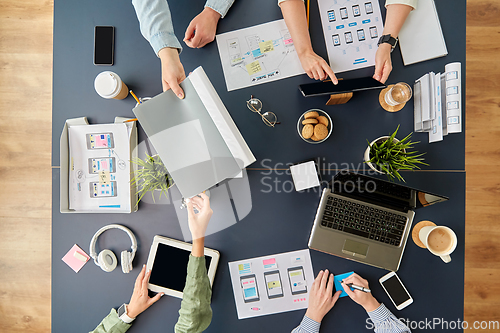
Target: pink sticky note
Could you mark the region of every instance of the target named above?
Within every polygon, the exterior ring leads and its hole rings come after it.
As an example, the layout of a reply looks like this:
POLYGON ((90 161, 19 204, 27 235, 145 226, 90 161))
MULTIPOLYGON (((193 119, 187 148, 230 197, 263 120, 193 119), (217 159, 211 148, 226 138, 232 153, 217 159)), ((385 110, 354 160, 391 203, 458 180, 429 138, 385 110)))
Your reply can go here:
POLYGON ((274 258, 270 258, 272 259, 263 260, 263 264, 265 265, 269 265, 277 263, 276 262, 274 258))
POLYGON ((75 244, 67 253, 62 259, 65 263, 77 273, 79 272, 79 271, 86 263, 90 258, 82 249, 75 244), (85 261, 80 260, 85 258, 85 261))

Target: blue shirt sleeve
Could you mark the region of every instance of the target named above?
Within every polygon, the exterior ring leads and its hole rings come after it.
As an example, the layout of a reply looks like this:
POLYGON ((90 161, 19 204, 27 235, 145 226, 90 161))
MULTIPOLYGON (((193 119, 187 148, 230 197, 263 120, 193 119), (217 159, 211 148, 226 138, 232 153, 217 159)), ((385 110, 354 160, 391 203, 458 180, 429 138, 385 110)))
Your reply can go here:
POLYGON ((220 14, 223 19, 234 2, 234 0, 207 0, 205 6, 210 8, 214 10, 220 14))
POLYGON ((373 311, 367 312, 373 324, 375 333, 411 333, 410 329, 402 322, 395 317, 385 306, 382 302, 379 307, 373 311))
POLYGON ((294 329, 291 333, 318 333, 320 328, 320 323, 315 321, 304 315, 304 316, 299 326, 294 329))
POLYGON ((170 12, 168 4, 166 0, 132 0, 140 25, 141 32, 145 39, 148 40, 156 55, 163 48, 168 47, 177 48, 181 52, 182 48, 176 36, 175 36, 170 12))

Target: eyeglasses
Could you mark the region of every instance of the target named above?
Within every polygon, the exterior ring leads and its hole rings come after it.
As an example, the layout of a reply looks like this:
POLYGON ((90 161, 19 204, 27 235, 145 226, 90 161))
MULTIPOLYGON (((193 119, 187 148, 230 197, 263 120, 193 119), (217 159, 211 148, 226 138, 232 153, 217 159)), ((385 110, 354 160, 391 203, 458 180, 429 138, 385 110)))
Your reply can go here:
POLYGON ((279 124, 279 122, 277 122, 277 117, 273 112, 269 112, 261 113, 262 107, 262 103, 259 99, 255 98, 251 94, 251 99, 246 102, 247 104, 248 109, 259 114, 262 118, 263 122, 268 126, 273 128, 275 124, 279 124))

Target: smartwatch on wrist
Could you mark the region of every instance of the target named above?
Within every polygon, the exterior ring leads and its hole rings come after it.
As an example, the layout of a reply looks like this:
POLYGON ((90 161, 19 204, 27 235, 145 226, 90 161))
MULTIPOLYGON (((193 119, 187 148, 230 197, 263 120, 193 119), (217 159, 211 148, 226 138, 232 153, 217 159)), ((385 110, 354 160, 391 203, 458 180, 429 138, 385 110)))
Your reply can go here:
POLYGON ((377 46, 379 46, 384 43, 387 43, 391 45, 391 52, 393 51, 396 45, 398 40, 389 34, 386 35, 382 35, 379 40, 377 44, 377 46))
POLYGON ((132 323, 135 319, 128 316, 127 311, 127 303, 126 305, 125 303, 121 305, 117 312, 120 319, 124 322, 128 324, 132 323))

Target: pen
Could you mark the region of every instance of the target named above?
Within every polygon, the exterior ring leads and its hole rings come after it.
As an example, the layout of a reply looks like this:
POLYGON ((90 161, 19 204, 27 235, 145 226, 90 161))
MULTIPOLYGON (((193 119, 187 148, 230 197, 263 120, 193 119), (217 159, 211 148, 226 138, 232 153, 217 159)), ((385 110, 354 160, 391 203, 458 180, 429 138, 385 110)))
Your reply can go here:
POLYGON ((138 104, 142 104, 142 103, 133 92, 132 90, 129 91, 130 93, 137 102, 138 104))
POLYGON ((131 119, 124 121, 125 123, 128 122, 136 121, 139 119, 135 118, 133 119, 131 119))
POLYGON ((358 290, 359 290, 366 293, 370 293, 371 291, 370 289, 355 285, 351 283, 347 283, 349 284, 345 284, 351 288, 358 290))

